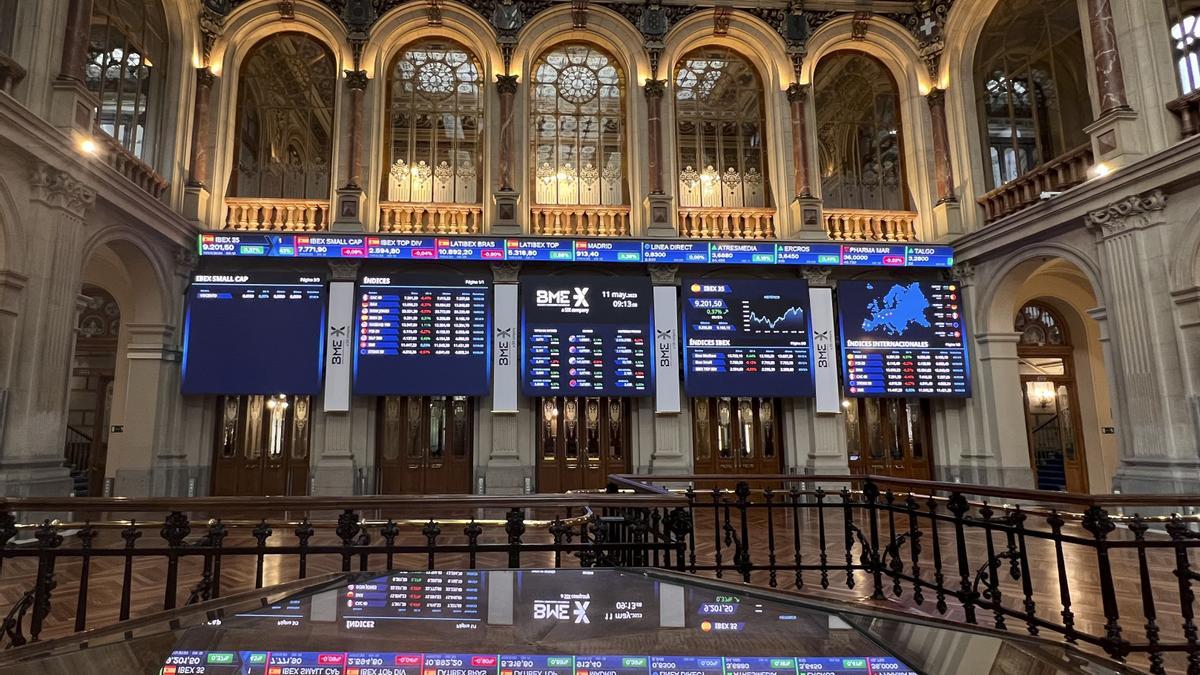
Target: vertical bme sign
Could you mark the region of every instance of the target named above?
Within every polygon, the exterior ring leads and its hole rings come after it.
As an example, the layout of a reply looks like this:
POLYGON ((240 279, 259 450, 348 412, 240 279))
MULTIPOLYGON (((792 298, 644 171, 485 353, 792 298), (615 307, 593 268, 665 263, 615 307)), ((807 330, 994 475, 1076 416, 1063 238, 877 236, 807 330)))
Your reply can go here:
POLYGON ((681 413, 681 394, 679 376, 679 345, 678 338, 679 328, 677 290, 675 286, 655 286, 653 290, 653 303, 654 353, 657 375, 655 383, 655 413, 681 413))
POLYGON ((494 289, 492 351, 493 389, 492 412, 515 413, 518 409, 518 376, 517 361, 519 357, 517 328, 518 316, 518 288, 516 284, 495 284, 494 289))
POLYGON ((354 331, 354 291, 355 283, 351 282, 336 281, 330 283, 327 332, 325 349, 326 355, 324 406, 325 412, 349 412, 350 401, 351 363, 355 340, 354 331))

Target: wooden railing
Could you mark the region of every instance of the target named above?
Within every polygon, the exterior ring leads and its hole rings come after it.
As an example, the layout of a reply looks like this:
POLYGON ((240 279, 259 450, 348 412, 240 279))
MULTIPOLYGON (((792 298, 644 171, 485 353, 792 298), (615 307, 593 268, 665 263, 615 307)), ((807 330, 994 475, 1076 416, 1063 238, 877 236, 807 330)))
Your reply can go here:
POLYGON ((99 155, 108 165, 155 199, 160 199, 167 190, 169 183, 152 168, 124 147, 115 139, 103 132, 98 131, 92 135, 101 148, 99 155))
POLYGON ((542 235, 626 236, 630 234, 630 206, 568 205, 533 205, 531 209, 531 233, 542 235))
POLYGON ((1064 191, 1085 181, 1094 162, 1092 146, 1088 143, 1044 164, 980 197, 978 201, 985 209, 985 220, 989 222, 1008 216, 1039 202, 1042 198, 1043 193, 1064 191))
POLYGON ((383 202, 380 206, 380 224, 378 229, 382 232, 412 234, 476 234, 482 230, 482 206, 477 204, 419 203, 383 202))
POLYGON ((916 229, 918 214, 914 212, 900 211, 881 211, 834 209, 824 209, 823 213, 827 232, 830 239, 841 241, 915 241, 919 239, 916 229))
POLYGON ((325 200, 236 198, 226 198, 226 210, 225 229, 259 231, 315 231, 328 229, 330 204, 325 200))
POLYGON ((694 238, 739 239, 770 239, 776 237, 775 218, 776 212, 774 208, 734 207, 681 207, 678 212, 680 236, 694 238))
POLYGON ((1200 90, 1197 90, 1171 101, 1166 104, 1167 109, 1180 119, 1182 138, 1187 138, 1200 133, 1200 90))

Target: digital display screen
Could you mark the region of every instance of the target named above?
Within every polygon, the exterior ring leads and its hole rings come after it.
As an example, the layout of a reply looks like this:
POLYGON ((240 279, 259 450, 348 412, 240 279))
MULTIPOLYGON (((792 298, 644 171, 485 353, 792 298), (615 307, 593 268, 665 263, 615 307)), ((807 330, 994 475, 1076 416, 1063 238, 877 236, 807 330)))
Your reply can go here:
POLYGON ((876 674, 915 675, 916 671, 892 657, 696 656, 596 655, 538 655, 312 651, 221 651, 179 650, 171 653, 159 675, 433 675, 663 675, 806 675, 813 673, 836 675, 872 675, 876 674))
POLYGON ((960 290, 956 282, 898 281, 853 281, 838 281, 837 298, 843 355, 843 378, 846 395, 853 397, 969 397, 971 389, 965 336, 966 331, 960 290))
POLYGON ((201 256, 368 259, 379 260, 447 260, 697 264, 919 267, 950 268, 953 264, 953 250, 946 246, 895 244, 783 243, 710 241, 674 241, 594 239, 417 237, 370 235, 349 236, 328 234, 207 233, 199 235, 198 246, 201 256))
POLYGON ((360 395, 481 395, 489 392, 490 358, 491 286, 485 277, 446 277, 438 279, 423 278, 416 282, 405 277, 364 276, 359 285, 357 313, 357 342, 354 359, 354 393, 360 395))
POLYGON ((482 620, 481 606, 483 601, 483 574, 478 571, 430 571, 426 572, 397 572, 385 577, 349 584, 342 605, 341 619, 349 627, 360 621, 376 621, 411 620, 437 620, 459 622, 478 622, 482 620))
POLYGON ((278 394, 311 395, 320 392, 322 378, 326 315, 324 280, 311 274, 254 272, 231 274, 195 274, 187 292, 182 361, 182 394, 278 394))
POLYGON ((653 390, 653 364, 651 356, 651 308, 652 288, 648 279, 542 276, 521 279, 522 379, 524 394, 531 396, 578 395, 593 396, 649 396, 653 390))
POLYGON ((685 389, 689 396, 751 396, 784 397, 812 396, 815 392, 811 363, 811 334, 808 286, 804 280, 735 280, 719 281, 704 279, 684 281, 682 315, 685 389))

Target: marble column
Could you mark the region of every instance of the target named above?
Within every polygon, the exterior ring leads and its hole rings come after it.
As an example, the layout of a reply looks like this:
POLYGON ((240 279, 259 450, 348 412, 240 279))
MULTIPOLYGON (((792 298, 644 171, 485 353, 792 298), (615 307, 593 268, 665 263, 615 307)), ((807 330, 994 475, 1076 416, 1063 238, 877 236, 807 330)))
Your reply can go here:
POLYGON ((363 199, 361 160, 363 101, 368 78, 365 70, 347 70, 345 74, 346 87, 349 93, 349 117, 346 141, 346 168, 347 178, 343 186, 337 190, 336 212, 333 230, 354 231, 362 229, 363 220, 361 211, 363 199))
POLYGON ((209 161, 208 146, 210 130, 210 111, 212 86, 215 78, 209 68, 196 68, 196 83, 190 153, 188 185, 194 187, 207 187, 209 180, 209 161))
POLYGON ((930 111, 933 136, 933 150, 938 203, 952 202, 957 201, 954 190, 954 181, 952 164, 950 153, 945 104, 945 93, 943 89, 933 88, 926 97, 930 111))
MULTIPOLYGON (((347 412, 317 412, 314 416, 312 431, 313 442, 310 448, 310 486, 314 495, 351 495, 356 493, 355 487, 358 467, 364 464, 356 461, 355 450, 358 439, 357 435, 368 428, 368 417, 360 407, 359 402, 352 399, 351 410, 347 412)), ((357 281, 359 274, 359 261, 330 261, 329 281, 357 281)), ((320 407, 315 400, 311 410, 318 411, 320 407)))
POLYGON ((500 232, 519 233, 521 228, 517 212, 517 204, 519 193, 514 184, 516 179, 515 153, 515 96, 518 86, 518 75, 497 75, 496 84, 499 101, 500 128, 498 162, 498 188, 494 196, 496 207, 496 215, 493 226, 501 228, 500 232))
POLYGON ((1185 366, 1180 358, 1179 329, 1176 322, 1168 271, 1170 255, 1163 230, 1167 224, 1167 202, 1165 194, 1156 189, 1148 193, 1130 196, 1089 213, 1087 218, 1100 250, 1104 304, 1112 347, 1108 364, 1116 407, 1121 458, 1113 486, 1125 492, 1181 492, 1191 489, 1200 466, 1192 411, 1188 404, 1185 366))
MULTIPOLYGON (((486 494, 510 495, 523 493, 534 486, 534 466, 536 462, 533 451, 534 440, 531 436, 539 411, 529 408, 531 399, 518 395, 518 412, 491 412, 493 403, 490 396, 478 400, 479 412, 477 416, 479 420, 475 449, 477 472, 474 486, 475 491, 482 476, 486 494)), ((491 263, 493 281, 496 286, 516 286, 522 265, 516 262, 491 263)), ((518 358, 514 345, 511 358, 518 358)))
POLYGON ((812 198, 808 160, 806 109, 806 102, 809 86, 792 83, 787 90, 787 96, 789 103, 793 140, 792 147, 792 154, 794 170, 794 196, 798 198, 812 198))
POLYGON ((1116 33, 1116 29, 1111 6, 1111 0, 1087 0, 1096 81, 1099 89, 1101 117, 1112 112, 1129 109, 1116 33))
POLYGON ((0 442, 0 495, 67 495, 71 487, 69 475, 62 465, 70 376, 76 332, 86 220, 95 202, 96 192, 67 173, 40 162, 33 169, 30 181, 31 200, 21 214, 29 225, 23 263, 28 275, 24 280, 24 316, 17 326, 14 363, 10 374, 5 433, 0 442))
POLYGON ((664 190, 662 155, 661 105, 665 89, 665 80, 649 79, 644 84, 644 91, 647 103, 648 139, 648 146, 647 150, 648 160, 649 190, 651 194, 662 194, 664 190))
POLYGON ((69 0, 60 68, 60 78, 81 81, 84 77, 84 71, 90 39, 93 0, 69 0))

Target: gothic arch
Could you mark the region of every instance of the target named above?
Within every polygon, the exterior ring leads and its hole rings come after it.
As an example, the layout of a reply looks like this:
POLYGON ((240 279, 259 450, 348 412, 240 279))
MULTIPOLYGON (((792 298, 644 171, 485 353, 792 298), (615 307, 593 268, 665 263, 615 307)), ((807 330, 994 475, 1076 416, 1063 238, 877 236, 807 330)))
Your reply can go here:
MULTIPOLYGON (((801 83, 812 83, 815 71, 823 57, 838 51, 859 51, 879 59, 891 74, 899 90, 906 181, 913 198, 912 209, 921 215, 917 231, 923 241, 931 237, 934 197, 932 154, 932 130, 927 103, 924 98, 931 86, 925 66, 920 58, 915 40, 903 27, 889 19, 874 16, 869 23, 866 39, 852 38, 853 17, 848 15, 836 18, 818 28, 810 40, 801 75, 801 83)), ((816 143, 810 143, 809 154, 810 167, 819 167, 816 143)), ((815 129, 816 115, 815 106, 809 103, 809 127, 815 129)), ((810 91, 810 101, 815 97, 810 91)))

